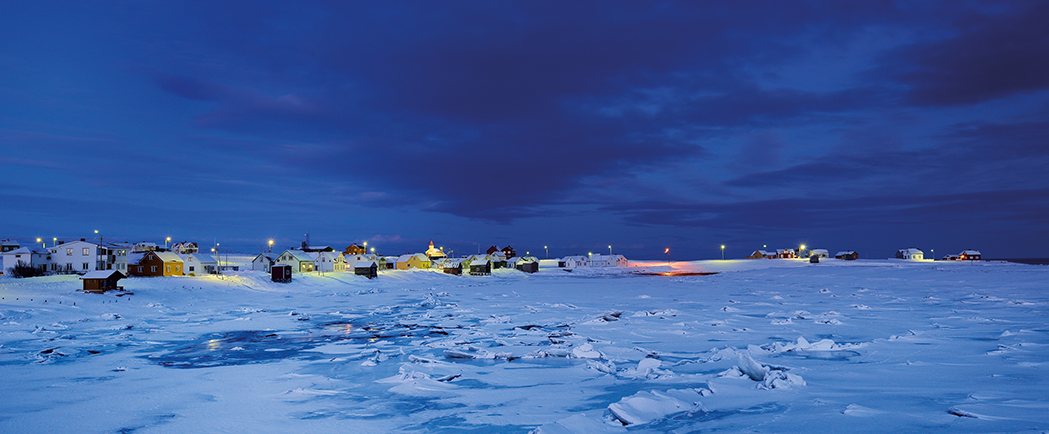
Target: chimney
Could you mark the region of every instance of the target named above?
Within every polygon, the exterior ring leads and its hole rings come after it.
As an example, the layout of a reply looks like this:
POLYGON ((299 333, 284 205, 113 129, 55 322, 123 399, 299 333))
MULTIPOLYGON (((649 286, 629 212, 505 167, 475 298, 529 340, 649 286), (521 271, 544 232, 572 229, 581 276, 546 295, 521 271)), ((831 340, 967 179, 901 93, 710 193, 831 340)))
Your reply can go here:
POLYGON ((85 238, 81 238, 81 239, 79 240, 83 242, 87 240, 85 238))

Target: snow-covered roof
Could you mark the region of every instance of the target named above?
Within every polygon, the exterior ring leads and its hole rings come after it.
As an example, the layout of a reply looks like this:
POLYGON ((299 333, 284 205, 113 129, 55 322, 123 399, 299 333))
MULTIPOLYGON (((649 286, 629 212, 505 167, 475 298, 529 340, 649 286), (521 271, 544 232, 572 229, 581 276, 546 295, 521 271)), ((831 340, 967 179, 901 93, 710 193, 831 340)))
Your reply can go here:
POLYGON ((4 255, 15 254, 51 254, 51 251, 30 248, 26 246, 23 246, 16 249, 3 253, 4 255))
POLYGON ((404 263, 409 261, 410 259, 414 257, 420 261, 425 262, 430 262, 429 258, 421 253, 417 253, 413 254, 407 254, 397 257, 396 262, 400 263, 404 263))
POLYGON ((853 251, 840 251, 835 254, 835 256, 837 256, 850 255, 856 253, 853 251))
POLYGON ((377 263, 374 261, 358 261, 354 266, 354 268, 366 268, 377 267, 377 263))
POLYGON ((898 251, 910 254, 921 253, 923 252, 920 249, 916 248, 909 248, 905 249, 901 249, 898 251))
POLYGON ((176 254, 171 252, 164 252, 157 251, 151 252, 158 256, 164 263, 171 262, 184 262, 183 259, 176 254))
POLYGON ((128 256, 128 263, 129 265, 134 264, 139 264, 144 257, 146 253, 140 252, 136 253, 130 253, 128 256))
POLYGON ((107 279, 114 274, 121 274, 121 278, 126 277, 120 271, 114 270, 95 270, 87 273, 80 277, 80 279, 107 279))
POLYGON ((570 260, 579 261, 584 260, 588 260, 588 256, 577 255, 573 255, 575 256, 567 256, 561 259, 560 261, 565 262, 570 260))
POLYGON ((827 249, 810 249, 810 252, 813 253, 822 253, 826 254, 829 253, 827 249))
POLYGON ((970 249, 969 249, 962 251, 960 255, 981 255, 981 254, 978 250, 970 249))
POLYGON ((307 262, 311 262, 315 260, 315 258, 300 250, 294 250, 290 249, 286 251, 277 257, 282 256, 286 253, 290 254, 296 260, 301 262, 303 261, 307 262))

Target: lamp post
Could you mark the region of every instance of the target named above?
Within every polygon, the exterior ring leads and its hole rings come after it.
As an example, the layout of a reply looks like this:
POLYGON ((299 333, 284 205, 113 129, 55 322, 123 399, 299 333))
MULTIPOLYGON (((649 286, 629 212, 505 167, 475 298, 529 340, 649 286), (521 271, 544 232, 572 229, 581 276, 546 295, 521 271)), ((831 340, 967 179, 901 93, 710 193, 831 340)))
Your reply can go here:
POLYGON ((268 252, 271 253, 272 253, 272 246, 274 242, 275 241, 271 239, 269 240, 268 241, 268 252))
POLYGON ((546 259, 549 259, 548 246, 545 246, 544 244, 544 249, 546 253, 546 259))
POLYGON ((723 258, 721 259, 725 260, 725 245, 721 245, 721 250, 723 258))
POLYGON ((612 253, 612 248, 610 244, 608 247, 609 251, 609 254, 611 257, 612 253))
POLYGON ((53 237, 53 247, 57 246, 57 237, 53 237))
POLYGON ((171 239, 170 235, 169 237, 166 237, 165 242, 165 249, 169 248, 168 247, 168 243, 172 240, 171 239))
POLYGON ((806 247, 803 243, 801 246, 800 244, 799 257, 801 257, 802 256, 804 251, 806 247))
POLYGON ((667 258, 668 266, 670 266, 671 262, 670 264, 669 249, 670 248, 666 248, 665 251, 667 258))
POLYGON ((369 252, 368 251, 368 242, 364 240, 363 245, 365 253, 369 252))
POLYGON ((36 237, 36 242, 41 242, 42 244, 42 248, 46 248, 46 243, 42 243, 42 239, 38 237, 37 239, 36 237))

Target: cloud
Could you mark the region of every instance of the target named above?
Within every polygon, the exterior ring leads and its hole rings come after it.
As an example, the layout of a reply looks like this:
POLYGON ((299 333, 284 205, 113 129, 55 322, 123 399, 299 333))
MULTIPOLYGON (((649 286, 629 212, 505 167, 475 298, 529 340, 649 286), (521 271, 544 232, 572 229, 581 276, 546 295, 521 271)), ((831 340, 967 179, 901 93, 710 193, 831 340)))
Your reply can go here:
POLYGON ((908 98, 911 103, 921 106, 971 104, 1049 89, 1049 25, 1049 2, 1007 2, 999 5, 960 9, 964 14, 953 23, 953 36, 903 47, 888 58, 882 72, 908 88, 908 98))

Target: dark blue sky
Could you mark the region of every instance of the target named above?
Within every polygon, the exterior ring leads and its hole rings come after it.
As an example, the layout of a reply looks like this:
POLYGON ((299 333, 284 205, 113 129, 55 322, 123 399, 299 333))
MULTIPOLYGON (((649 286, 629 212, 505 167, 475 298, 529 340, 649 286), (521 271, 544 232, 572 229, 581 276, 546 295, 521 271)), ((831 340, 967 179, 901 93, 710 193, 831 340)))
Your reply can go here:
POLYGON ((912 245, 941 255, 975 247, 989 257, 1044 257, 1049 227, 1049 2, 329 2, 12 2, 0 15, 0 237, 83 237, 98 229, 113 239, 162 241, 165 236, 256 250, 272 237, 282 246, 294 245, 309 231, 313 242, 342 246, 364 240, 388 254, 422 250, 430 240, 462 254, 494 244, 556 255, 614 250, 634 258, 660 258, 668 246, 676 259, 716 258, 724 243, 729 257, 741 257, 756 248, 806 245, 837 250, 855 249, 878 258, 912 245))

